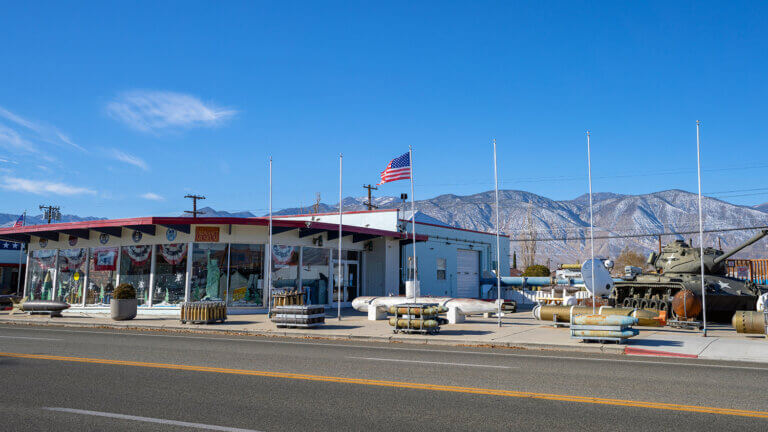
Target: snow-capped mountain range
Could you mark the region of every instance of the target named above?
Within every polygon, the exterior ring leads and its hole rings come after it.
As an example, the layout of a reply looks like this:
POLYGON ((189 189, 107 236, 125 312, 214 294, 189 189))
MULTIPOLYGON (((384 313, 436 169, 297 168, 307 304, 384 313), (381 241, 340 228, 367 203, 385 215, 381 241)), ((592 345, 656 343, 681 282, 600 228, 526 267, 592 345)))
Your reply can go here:
MULTIPOLYGON (((698 195, 680 190, 668 190, 642 195, 624 195, 612 193, 597 193, 593 195, 593 214, 595 229, 595 250, 597 254, 615 258, 626 246, 643 253, 658 249, 658 238, 639 236, 643 234, 680 233, 662 236, 662 244, 677 238, 692 239, 698 245, 698 195)), ((521 252, 520 240, 529 238, 532 225, 537 241, 536 254, 538 262, 545 263, 549 257, 553 263, 582 261, 589 253, 589 197, 584 195, 571 200, 557 201, 529 192, 513 190, 504 190, 500 192, 500 218, 502 231, 510 236, 511 250, 521 252)), ((494 196, 492 191, 465 196, 448 194, 416 202, 416 210, 452 226, 491 232, 495 231, 494 196)), ((718 199, 705 197, 703 203, 705 230, 768 226, 768 203, 751 207, 735 205, 718 199)), ((704 240, 705 246, 731 248, 751 237, 757 231, 753 229, 705 233, 704 240)), ((741 257, 768 257, 768 239, 764 239, 737 255, 741 257)), ((343 200, 344 211, 364 210, 367 197, 348 197, 343 200)), ((380 208, 404 207, 399 198, 385 196, 373 198, 374 204, 380 208)), ((205 216, 254 217, 253 213, 217 211, 209 207, 204 207, 205 216)), ((294 214, 312 212, 311 207, 282 209, 274 214, 294 214)), ((0 214, 0 226, 11 226, 19 215, 0 214)), ((336 212, 339 205, 320 203, 318 212, 336 212)), ((97 219, 64 214, 62 221, 97 219)), ((41 216, 29 216, 27 224, 42 223, 41 216)), ((410 202, 405 208, 410 210, 410 202)))

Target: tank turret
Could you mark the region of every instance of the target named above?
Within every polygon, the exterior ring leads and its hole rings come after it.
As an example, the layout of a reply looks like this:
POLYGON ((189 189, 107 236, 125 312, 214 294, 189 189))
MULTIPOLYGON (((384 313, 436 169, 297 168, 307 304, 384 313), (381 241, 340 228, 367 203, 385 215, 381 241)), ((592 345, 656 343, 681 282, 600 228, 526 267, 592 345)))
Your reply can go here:
MULTIPOLYGON (((700 248, 691 246, 682 240, 675 240, 664 247, 659 255, 653 253, 649 258, 649 264, 652 264, 659 273, 670 274, 699 274, 701 270, 700 248)), ((726 252, 709 247, 704 249, 704 271, 706 275, 722 276, 726 274, 727 270, 725 263, 726 259, 730 257, 768 235, 768 230, 763 230, 745 242, 726 252)))

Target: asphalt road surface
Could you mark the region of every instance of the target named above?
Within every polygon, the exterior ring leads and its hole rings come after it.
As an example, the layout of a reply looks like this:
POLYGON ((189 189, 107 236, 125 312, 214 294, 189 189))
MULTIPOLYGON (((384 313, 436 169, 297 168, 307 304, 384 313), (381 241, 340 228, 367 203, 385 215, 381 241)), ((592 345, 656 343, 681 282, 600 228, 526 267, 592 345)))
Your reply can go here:
POLYGON ((0 325, 0 377, 2 381, 0 430, 113 431, 157 430, 282 431, 317 430, 411 431, 466 430, 620 430, 624 431, 693 430, 743 431, 768 430, 768 367, 758 364, 501 349, 488 349, 230 336, 0 325))

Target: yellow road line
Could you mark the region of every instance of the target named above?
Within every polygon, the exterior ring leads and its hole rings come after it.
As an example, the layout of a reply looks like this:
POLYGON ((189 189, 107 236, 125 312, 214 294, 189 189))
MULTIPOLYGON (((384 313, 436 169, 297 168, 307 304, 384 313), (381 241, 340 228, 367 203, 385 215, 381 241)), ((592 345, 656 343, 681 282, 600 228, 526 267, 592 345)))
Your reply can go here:
POLYGON ((507 397, 526 398, 558 401, 656 409, 703 413, 759 418, 768 418, 768 412, 701 406, 592 397, 528 392, 431 384, 327 376, 304 374, 223 368, 120 360, 44 355, 0 352, 0 357, 7 357, 72 362, 153 368, 188 371, 219 373, 326 382, 424 390, 507 397))

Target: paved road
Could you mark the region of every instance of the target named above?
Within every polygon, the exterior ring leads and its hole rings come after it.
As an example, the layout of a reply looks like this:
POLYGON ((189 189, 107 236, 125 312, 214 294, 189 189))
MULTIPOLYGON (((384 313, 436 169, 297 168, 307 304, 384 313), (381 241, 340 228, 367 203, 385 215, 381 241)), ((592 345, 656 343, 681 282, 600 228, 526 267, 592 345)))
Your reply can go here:
POLYGON ((0 430, 195 430, 255 430, 259 431, 318 430, 553 430, 768 430, 768 368, 754 364, 532 351, 398 345, 249 337, 227 337, 171 333, 14 326, 0 326, 0 373, 5 391, 0 394, 4 416, 0 430))

